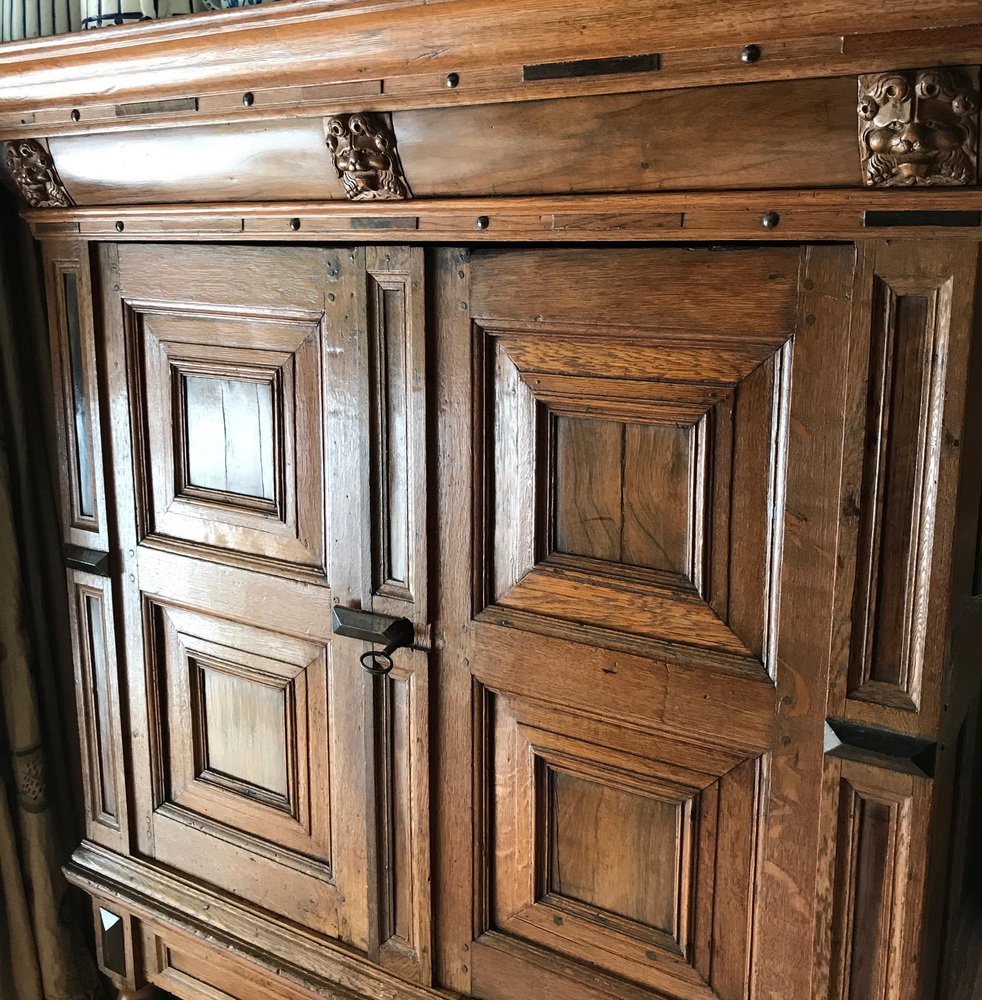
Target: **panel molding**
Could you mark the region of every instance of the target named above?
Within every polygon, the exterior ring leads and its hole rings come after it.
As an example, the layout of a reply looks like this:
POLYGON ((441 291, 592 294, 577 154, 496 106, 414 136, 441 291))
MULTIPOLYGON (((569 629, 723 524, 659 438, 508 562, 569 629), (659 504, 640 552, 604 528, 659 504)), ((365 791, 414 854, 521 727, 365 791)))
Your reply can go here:
POLYGON ((70 623, 74 650, 75 680, 81 742, 83 788, 88 836, 94 841, 117 850, 126 850, 128 845, 126 792, 116 648, 115 622, 110 581, 101 575, 71 569, 67 571, 70 623))
POLYGON ((921 279, 875 274, 873 281, 873 332, 870 354, 867 439, 861 501, 862 521, 860 529, 848 697, 916 712, 920 706, 932 564, 934 527, 952 290, 952 278, 921 279))
POLYGON ((153 816, 204 830, 232 845, 266 857, 332 884, 332 855, 331 762, 326 744, 313 748, 311 733, 329 734, 328 649, 243 625, 234 625, 145 597, 146 635, 155 637, 148 647, 148 691, 151 710, 151 767, 154 778, 153 816), (204 666, 283 692, 282 751, 285 756, 286 790, 281 794, 229 773, 216 774, 209 766, 204 699, 198 675, 204 666))
MULTIPOLYGON (((700 754, 680 743, 676 757, 665 744, 660 758, 640 751, 644 743, 615 725, 607 738, 627 737, 628 749, 572 738, 568 713, 479 687, 479 786, 475 836, 486 848, 476 887, 475 908, 478 940, 503 934, 542 949, 599 966, 609 972, 673 995, 710 998, 732 995, 745 976, 751 944, 754 869, 763 822, 763 787, 766 759, 723 755, 706 770, 699 770, 700 754), (622 804, 662 803, 674 810, 671 851, 675 859, 666 885, 671 885, 671 927, 661 928, 603 906, 602 900, 572 897, 552 883, 556 828, 552 791, 557 774, 585 783, 582 789, 623 796, 622 804)), ((587 857, 598 868, 596 888, 612 887, 604 868, 604 847, 622 851, 621 830, 609 830, 609 844, 596 843, 587 857)), ((648 851, 638 864, 651 863, 648 851)))
MULTIPOLYGON (((626 334, 602 326, 573 330, 542 323, 529 331, 509 320, 474 323, 475 386, 481 396, 474 442, 477 482, 489 484, 474 492, 480 561, 474 572, 474 617, 498 624, 517 624, 548 635, 569 636, 572 625, 597 645, 674 660, 691 646, 724 668, 771 677, 775 668, 792 345, 782 335, 725 342, 694 336, 683 349, 660 329, 626 334), (580 507, 591 500, 583 495, 601 474, 585 469, 580 487, 563 482, 557 434, 570 421, 583 421, 583 427, 614 432, 645 434, 647 428, 690 429, 689 459, 683 485, 657 484, 684 493, 686 511, 672 530, 685 540, 684 566, 643 566, 623 561, 623 537, 583 534, 580 553, 559 551, 563 509, 556 490, 572 490, 580 507), (760 593, 747 597, 729 582, 731 577, 761 579, 760 593), (730 532, 732 514, 738 515, 739 539, 730 532)), ((604 462, 621 476, 623 490, 630 470, 611 453, 618 443, 596 434, 595 451, 575 460, 604 462)), ((602 497, 609 524, 624 516, 624 498, 602 497)))
POLYGON ((109 550, 106 512, 96 350, 91 304, 92 300, 91 274, 84 244, 76 240, 59 240, 46 245, 44 252, 45 280, 55 424, 63 467, 59 476, 62 534, 64 543, 97 550, 109 550))
POLYGON ((216 307, 124 299, 123 304, 131 393, 131 413, 136 471, 138 536, 142 544, 319 583, 326 584, 325 494, 324 489, 322 356, 324 351, 324 314, 274 309, 216 307), (193 376, 270 384, 273 442, 272 497, 268 499, 194 485, 190 481, 186 382, 193 376), (265 326, 263 347, 255 347, 249 329, 254 322, 265 326))
POLYGON ((910 1000, 917 995, 917 976, 911 974, 911 965, 919 950, 920 902, 925 876, 922 866, 912 866, 913 859, 927 847, 931 792, 929 781, 852 761, 827 759, 825 783, 829 815, 827 841, 823 855, 829 859, 831 876, 829 903, 830 934, 824 943, 819 936, 819 957, 823 946, 828 948, 829 996, 835 1000, 910 1000))

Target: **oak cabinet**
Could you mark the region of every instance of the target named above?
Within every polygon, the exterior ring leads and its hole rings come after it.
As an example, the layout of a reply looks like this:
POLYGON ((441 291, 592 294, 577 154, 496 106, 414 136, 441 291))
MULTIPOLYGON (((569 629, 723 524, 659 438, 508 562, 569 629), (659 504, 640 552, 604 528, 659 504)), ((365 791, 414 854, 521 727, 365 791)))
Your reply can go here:
POLYGON ((70 870, 128 943, 112 972, 123 988, 149 981, 181 995, 298 996, 326 981, 363 996, 421 996, 444 987, 494 1000, 553 993, 575 997, 916 997, 895 956, 916 956, 926 930, 931 831, 938 811, 931 733, 941 725, 949 602, 971 600, 972 576, 951 545, 960 480, 974 477, 959 443, 968 415, 976 246, 895 244, 569 249, 102 244, 61 241, 46 248, 54 300, 52 333, 64 403, 65 493, 110 543, 106 561, 70 570, 90 834, 70 870), (335 605, 410 620, 414 636, 382 677, 360 669, 365 644, 331 628, 335 605), (61 296, 65 273, 98 298, 61 296))
POLYGON ((469 995, 487 1000, 935 1000, 952 976, 946 952, 964 895, 977 738, 982 604, 978 115, 982 25, 968 0, 939 2, 929 29, 917 12, 891 10, 888 33, 849 0, 795 13, 758 1, 690 17, 649 0, 630 12, 592 3, 338 4, 311 1, 0 51, 0 139, 44 257, 88 834, 65 872, 92 897, 100 965, 125 998, 162 989, 187 1000, 431 1000, 469 995))

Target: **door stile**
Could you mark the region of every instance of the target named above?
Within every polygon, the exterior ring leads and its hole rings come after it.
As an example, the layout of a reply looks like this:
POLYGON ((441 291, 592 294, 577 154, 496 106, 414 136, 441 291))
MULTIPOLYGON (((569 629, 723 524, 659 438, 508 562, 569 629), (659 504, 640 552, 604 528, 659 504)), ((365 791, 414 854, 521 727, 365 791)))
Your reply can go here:
POLYGON ((376 613, 410 620, 415 633, 414 648, 397 651, 391 673, 373 680, 374 744, 370 759, 375 782, 375 879, 377 959, 384 968, 425 985, 431 981, 430 849, 429 818, 429 651, 431 644, 428 596, 428 513, 426 394, 426 317, 422 248, 366 247, 364 281, 365 302, 364 393, 367 439, 363 479, 367 479, 370 517, 362 519, 369 532, 364 548, 370 562, 364 578, 371 582, 364 606, 376 613))

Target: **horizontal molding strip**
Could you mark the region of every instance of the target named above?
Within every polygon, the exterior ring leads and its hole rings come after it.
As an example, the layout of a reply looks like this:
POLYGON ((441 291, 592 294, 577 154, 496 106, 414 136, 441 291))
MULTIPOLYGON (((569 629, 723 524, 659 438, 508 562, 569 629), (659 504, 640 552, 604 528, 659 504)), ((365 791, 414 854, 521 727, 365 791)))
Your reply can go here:
MULTIPOLYGON (((38 238, 60 238, 76 234, 92 240, 202 239, 364 242, 368 235, 376 242, 667 241, 683 239, 792 241, 869 239, 872 233, 864 225, 864 215, 871 210, 982 211, 982 188, 929 191, 828 190, 819 192, 777 191, 677 194, 556 196, 465 199, 444 199, 357 203, 337 201, 198 204, 74 208, 37 210, 25 214, 38 238)), ((943 237, 979 240, 982 234, 976 227, 898 226, 890 229, 891 237, 943 237)))
POLYGON ((229 951, 276 974, 284 974, 323 995, 335 989, 354 997, 369 996, 391 1000, 447 1000, 446 993, 405 981, 358 958, 349 948, 223 895, 169 873, 149 863, 117 854, 85 840, 62 870, 69 882, 105 903, 114 903, 142 920, 162 928, 170 927, 224 945, 229 951), (275 957, 289 954, 303 965, 296 965, 275 957))
POLYGON ((378 85, 385 100, 410 98, 418 107, 672 88, 846 74, 930 65, 982 63, 982 24, 976 0, 937 0, 927 28, 920 8, 858 7, 853 0, 829 0, 812 13, 789 16, 789 6, 776 0, 738 0, 706 6, 697 18, 679 18, 676 7, 654 0, 640 0, 622 8, 599 7, 594 0, 520 0, 432 2, 421 0, 297 0, 293 2, 147 22, 104 31, 11 43, 0 48, 0 114, 8 127, 33 126, 38 115, 55 108, 80 111, 77 130, 85 130, 86 108, 103 103, 114 112, 117 104, 178 99, 202 101, 208 95, 253 93, 266 90, 367 83, 378 85), (524 65, 630 58, 646 52, 660 54, 659 72, 554 80, 523 80, 524 65), (760 59, 743 63, 740 55, 748 43, 759 47, 760 59), (887 22, 890 31, 869 29, 887 22))

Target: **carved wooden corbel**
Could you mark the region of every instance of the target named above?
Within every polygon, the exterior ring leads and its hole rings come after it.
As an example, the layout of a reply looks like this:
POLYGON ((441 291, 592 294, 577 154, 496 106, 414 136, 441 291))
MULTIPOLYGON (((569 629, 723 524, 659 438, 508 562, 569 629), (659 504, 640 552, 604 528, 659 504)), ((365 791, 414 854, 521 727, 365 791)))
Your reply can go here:
POLYGON ((326 122, 326 143, 332 154, 334 165, 349 200, 404 200, 413 197, 403 174, 393 131, 380 115, 356 114, 331 116, 326 122))
POLYGON ((978 177, 979 93, 979 67, 964 66, 900 71, 859 76, 859 137, 864 184, 871 187, 937 186, 962 186, 975 184, 978 177))
POLYGON ((17 187, 25 201, 34 208, 70 207, 75 203, 65 189, 48 150, 40 141, 25 138, 11 141, 6 144, 6 165, 17 187))

